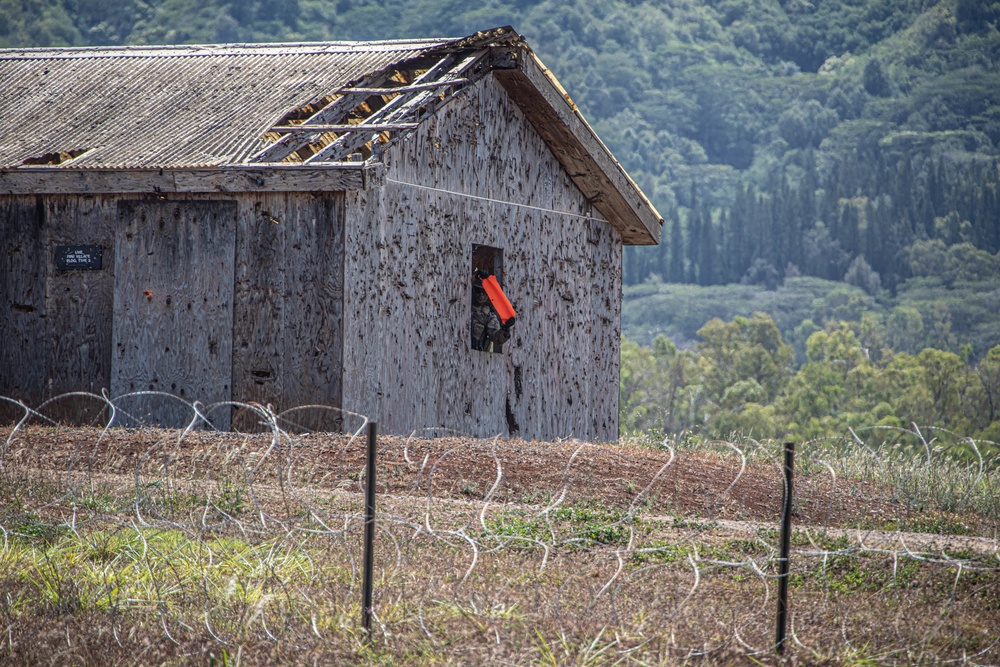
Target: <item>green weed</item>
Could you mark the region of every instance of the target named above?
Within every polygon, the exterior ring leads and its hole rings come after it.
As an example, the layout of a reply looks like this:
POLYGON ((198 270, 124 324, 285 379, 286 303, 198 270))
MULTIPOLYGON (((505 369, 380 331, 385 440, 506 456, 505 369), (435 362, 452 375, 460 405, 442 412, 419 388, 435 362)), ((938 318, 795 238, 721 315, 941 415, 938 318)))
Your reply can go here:
POLYGON ((507 510, 492 518, 485 520, 488 533, 500 538, 517 538, 577 548, 584 548, 598 545, 611 546, 622 546, 627 544, 630 538, 630 523, 633 529, 642 525, 637 517, 628 518, 624 511, 617 508, 606 508, 591 502, 582 502, 568 506, 561 506, 542 514, 513 510, 507 510))

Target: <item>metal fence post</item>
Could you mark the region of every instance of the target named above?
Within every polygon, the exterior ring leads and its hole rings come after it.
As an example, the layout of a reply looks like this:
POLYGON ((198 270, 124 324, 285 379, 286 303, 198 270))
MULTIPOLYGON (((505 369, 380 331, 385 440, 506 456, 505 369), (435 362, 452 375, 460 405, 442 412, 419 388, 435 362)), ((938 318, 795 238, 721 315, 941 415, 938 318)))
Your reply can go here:
POLYGON ((776 640, 776 650, 778 654, 783 654, 786 635, 788 582, 789 576, 789 562, 793 485, 794 454, 795 444, 787 441, 784 445, 784 482, 783 505, 780 535, 779 580, 777 607, 776 640))
POLYGON ((365 489, 365 507, 364 524, 365 530, 364 541, 363 574, 362 627, 365 635, 370 637, 371 633, 372 608, 373 602, 373 584, 376 488, 375 482, 377 426, 375 422, 369 422, 367 433, 367 447, 365 489))

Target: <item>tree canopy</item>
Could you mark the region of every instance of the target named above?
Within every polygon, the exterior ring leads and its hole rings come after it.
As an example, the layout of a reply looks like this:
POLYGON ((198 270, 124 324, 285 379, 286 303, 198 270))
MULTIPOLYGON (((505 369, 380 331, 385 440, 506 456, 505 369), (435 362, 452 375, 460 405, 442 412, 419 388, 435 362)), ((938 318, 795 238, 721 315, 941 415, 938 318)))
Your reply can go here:
POLYGON ((0 0, 0 46, 155 44, 460 36, 498 25, 513 24, 557 75, 593 126, 667 219, 661 246, 625 250, 623 329, 649 348, 625 340, 622 350, 622 424, 628 428, 742 430, 762 434, 788 432, 807 437, 828 428, 924 419, 996 437, 1000 366, 1000 4, 992 0, 883 0, 823 2, 768 0, 497 0, 469 4, 452 0, 120 0, 0 0))

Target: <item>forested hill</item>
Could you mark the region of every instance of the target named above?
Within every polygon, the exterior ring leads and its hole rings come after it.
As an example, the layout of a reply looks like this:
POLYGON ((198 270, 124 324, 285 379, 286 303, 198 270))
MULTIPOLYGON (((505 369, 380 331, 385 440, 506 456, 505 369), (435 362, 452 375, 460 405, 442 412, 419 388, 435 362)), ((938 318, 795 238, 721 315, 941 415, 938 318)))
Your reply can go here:
POLYGON ((0 0, 0 46, 84 45, 390 38, 409 36, 458 36, 499 24, 515 25, 566 85, 604 139, 668 219, 662 246, 627 254, 625 283, 637 284, 654 272, 667 281, 706 284, 778 281, 789 271, 840 281, 853 264, 859 285, 879 274, 880 285, 891 288, 912 274, 912 242, 937 239, 947 247, 966 243, 962 250, 982 271, 993 271, 1000 240, 997 155, 1000 139, 1000 3, 989 0, 845 0, 841 2, 798 0, 560 0, 469 3, 450 0, 173 0, 0 0))
POLYGON ((1000 281, 1000 168, 1000 3, 989 0, 572 0, 460 2, 456 0, 133 0, 0 0, 0 46, 30 46, 354 39, 460 35, 508 23, 523 33, 573 96, 602 137, 667 218, 661 246, 626 251, 625 284, 634 286, 656 277, 667 283, 720 284, 738 282, 776 287, 787 276, 802 275, 852 283, 871 294, 895 294, 903 280, 926 277, 946 282, 1000 281))

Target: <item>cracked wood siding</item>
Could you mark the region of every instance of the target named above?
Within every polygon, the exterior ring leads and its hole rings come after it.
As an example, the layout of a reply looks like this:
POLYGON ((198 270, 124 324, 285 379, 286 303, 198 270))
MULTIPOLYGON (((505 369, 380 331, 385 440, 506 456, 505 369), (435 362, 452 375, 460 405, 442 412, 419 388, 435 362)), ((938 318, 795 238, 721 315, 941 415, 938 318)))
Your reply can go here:
MULTIPOLYGON (((33 406, 56 394, 79 390, 96 393, 111 387, 112 333, 113 313, 115 250, 119 202, 132 202, 129 206, 191 202, 195 208, 220 199, 220 195, 186 195, 156 197, 97 195, 0 196, 0 333, 9 344, 0 346, 0 394, 22 399, 33 406), (55 271, 53 247, 57 245, 100 245, 103 249, 102 271, 55 271)), ((232 371, 221 384, 232 386, 232 400, 273 405, 278 411, 306 404, 340 405, 341 389, 344 193, 249 193, 221 198, 237 208, 234 272, 229 280, 232 293, 232 371)), ((88 424, 94 416, 94 399, 66 399, 46 410, 52 417, 88 424)), ((332 427, 334 420, 327 414, 298 415, 300 424, 311 427, 332 427)), ((259 418, 235 409, 233 427, 260 430, 259 418)), ((8 421, 18 415, 0 405, 0 420, 8 421)), ((197 270, 219 272, 220 265, 208 265, 197 270)))
MULTIPOLYGON (((83 391, 100 395, 103 389, 110 388, 114 275, 114 233, 117 215, 117 203, 107 197, 54 196, 43 198, 45 205, 44 253, 47 267, 46 310, 54 315, 47 319, 45 342, 47 351, 47 395, 83 391), (98 271, 56 271, 54 251, 55 245, 96 245, 102 247, 102 269, 98 271)), ((52 418, 87 423, 92 423, 105 406, 103 402, 89 398, 72 397, 63 400, 45 411, 52 418)))
MULTIPOLYGON (((278 411, 315 404, 340 408, 341 403, 344 265, 343 260, 344 192, 259 194, 241 198, 239 235, 237 239, 233 369, 233 400, 272 405, 278 411)), ((338 427, 339 411, 314 410, 296 413, 294 421, 301 428, 330 430, 338 427)), ((259 417, 238 410, 233 426, 242 430, 260 430, 259 417)))
MULTIPOLYGON (((31 405, 37 405, 43 397, 46 374, 46 352, 44 338, 41 334, 46 325, 45 283, 46 271, 43 239, 44 219, 44 203, 37 197, 0 197, 0 282, 0 381, 0 394, 24 400, 31 405)), ((21 416, 0 405, 0 415, 8 419, 21 416)))
POLYGON ((351 378, 362 376, 363 369, 345 367, 345 408, 373 412, 386 432, 407 432, 412 428, 442 426, 479 436, 514 433, 527 438, 578 437, 605 441, 617 439, 621 252, 621 236, 595 213, 546 145, 494 78, 488 76, 422 124, 420 129, 387 152, 387 182, 380 194, 366 193, 364 210, 349 206, 346 305, 345 365, 355 356, 369 362, 379 359, 376 382, 366 381, 364 390, 351 392, 351 378), (471 245, 489 245, 504 249, 505 289, 518 312, 518 322, 503 354, 476 353, 469 344, 471 245), (595 221, 401 185, 392 180, 599 218, 595 221), (355 330, 367 321, 378 321, 379 332, 362 340, 355 330), (383 210, 384 230, 378 228, 379 209, 383 210))
MULTIPOLYGON (((212 403, 231 401, 233 310, 233 281, 237 207, 232 200, 121 200, 118 205, 119 219, 115 242, 115 273, 111 387, 112 397, 143 391, 167 392, 185 401, 200 401, 206 406, 206 416, 220 429, 229 429, 230 411, 211 407, 212 403)), ((186 426, 194 416, 190 408, 169 398, 139 396, 128 399, 121 407, 155 425, 177 428, 186 426)))

